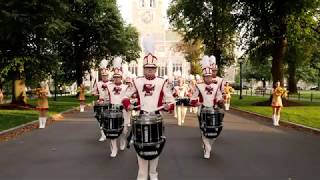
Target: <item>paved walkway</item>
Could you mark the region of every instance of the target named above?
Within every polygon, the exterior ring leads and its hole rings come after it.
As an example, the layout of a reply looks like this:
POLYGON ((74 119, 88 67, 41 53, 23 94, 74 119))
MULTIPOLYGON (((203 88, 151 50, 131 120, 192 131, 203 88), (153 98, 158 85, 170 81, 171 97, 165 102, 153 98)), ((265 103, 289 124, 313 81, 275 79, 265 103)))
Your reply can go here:
MULTIPOLYGON (((167 143, 161 157, 159 165, 159 179, 164 180, 234 180, 318 180, 320 176, 320 137, 284 128, 274 128, 267 124, 245 119, 229 113, 225 116, 225 127, 222 133, 214 145, 212 159, 206 160, 202 158, 200 135, 194 114, 188 114, 185 125, 181 127, 177 126, 175 121, 170 115, 166 125, 166 131, 167 143)), ((120 153, 116 159, 110 159, 109 143, 105 142, 101 143, 97 141, 99 136, 97 123, 91 111, 84 113, 67 114, 64 121, 58 122, 42 130, 36 130, 14 140, 0 144, 0 180, 7 180, 56 180, 60 179, 67 180, 134 180, 137 173, 137 165, 135 153, 133 148, 120 153)))

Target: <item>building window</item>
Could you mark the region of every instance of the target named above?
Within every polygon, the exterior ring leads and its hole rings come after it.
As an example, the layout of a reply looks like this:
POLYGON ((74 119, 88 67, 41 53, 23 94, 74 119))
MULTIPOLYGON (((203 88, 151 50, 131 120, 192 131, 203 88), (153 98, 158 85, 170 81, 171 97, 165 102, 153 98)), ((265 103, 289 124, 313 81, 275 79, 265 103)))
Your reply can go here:
POLYGON ((138 68, 136 64, 130 64, 128 68, 129 72, 136 75, 138 74, 138 68))
POLYGON ((145 5, 144 0, 140 0, 140 7, 145 7, 145 5))
POLYGON ((173 72, 178 71, 180 71, 182 74, 182 64, 173 64, 173 72))
POLYGON ((150 7, 155 7, 155 0, 150 0, 150 7))
POLYGON ((157 68, 157 72, 158 76, 162 77, 168 74, 167 66, 160 66, 157 68))

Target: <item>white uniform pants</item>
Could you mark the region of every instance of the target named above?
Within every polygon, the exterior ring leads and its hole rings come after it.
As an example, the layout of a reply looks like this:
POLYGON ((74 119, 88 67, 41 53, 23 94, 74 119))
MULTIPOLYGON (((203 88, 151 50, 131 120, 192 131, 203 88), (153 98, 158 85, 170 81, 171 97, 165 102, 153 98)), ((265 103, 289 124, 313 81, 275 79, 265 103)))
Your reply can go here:
POLYGON ((179 126, 183 124, 184 123, 185 115, 186 117, 187 107, 183 106, 180 106, 180 105, 176 107, 177 111, 177 115, 178 123, 179 126))
POLYGON ((190 113, 194 113, 197 114, 198 107, 189 107, 190 113))
POLYGON ((139 168, 138 173, 137 180, 148 180, 148 175, 150 176, 150 180, 157 180, 158 178, 157 168, 158 164, 159 157, 156 158, 152 160, 145 160, 141 158, 141 157, 137 155, 139 168))
POLYGON ((128 125, 130 124, 131 112, 129 111, 123 110, 124 124, 124 128, 122 133, 118 138, 110 140, 110 146, 111 152, 115 152, 114 153, 118 151, 117 141, 119 138, 120 143, 120 147, 121 151, 122 149, 123 151, 126 146, 126 143, 127 139, 126 139, 128 131, 128 125))
POLYGON ((215 140, 215 138, 213 139, 206 138, 203 134, 202 137, 202 139, 204 147, 206 152, 211 152, 213 143, 215 140))

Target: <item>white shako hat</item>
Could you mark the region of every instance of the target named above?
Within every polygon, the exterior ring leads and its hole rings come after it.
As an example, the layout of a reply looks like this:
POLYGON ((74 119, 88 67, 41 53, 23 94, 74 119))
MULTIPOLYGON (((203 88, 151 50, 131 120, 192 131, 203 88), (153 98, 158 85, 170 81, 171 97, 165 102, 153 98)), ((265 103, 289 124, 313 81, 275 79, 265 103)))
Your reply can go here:
POLYGON ((194 80, 195 78, 196 77, 192 74, 190 74, 188 78, 188 80, 194 80))
POLYGON ((218 66, 216 64, 216 57, 213 55, 212 54, 209 58, 210 63, 211 67, 213 70, 217 70, 218 68, 218 66))
POLYGON ((114 79, 116 77, 122 77, 123 72, 122 67, 122 58, 120 57, 115 57, 113 60, 113 75, 114 79))
POLYGON ((195 80, 200 80, 201 78, 199 74, 196 74, 195 76, 195 80))
POLYGON ((152 67, 156 68, 157 66, 157 61, 158 61, 156 56, 154 55, 155 49, 154 41, 152 37, 150 36, 148 36, 143 39, 143 44, 144 52, 145 56, 143 60, 143 67, 152 67))
POLYGON ((213 73, 210 62, 210 58, 209 57, 205 55, 200 62, 200 63, 202 70, 203 76, 212 76, 213 73))
POLYGON ((99 67, 101 75, 104 76, 108 76, 109 72, 108 64, 109 64, 107 60, 105 59, 103 59, 100 63, 99 67))
POLYGON ((125 82, 128 83, 132 83, 133 81, 133 74, 132 74, 129 72, 125 74, 125 82))

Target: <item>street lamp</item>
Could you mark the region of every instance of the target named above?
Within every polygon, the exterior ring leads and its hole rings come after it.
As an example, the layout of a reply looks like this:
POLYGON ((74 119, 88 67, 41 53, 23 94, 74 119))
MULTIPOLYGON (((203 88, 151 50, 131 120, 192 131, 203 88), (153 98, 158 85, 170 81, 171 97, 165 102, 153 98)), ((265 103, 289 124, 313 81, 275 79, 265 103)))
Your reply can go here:
POLYGON ((58 67, 54 74, 54 101, 57 101, 57 84, 58 74, 62 64, 62 62, 58 62, 58 67))
POLYGON ((240 94, 239 99, 243 99, 242 94, 242 87, 243 89, 242 80, 242 65, 244 60, 241 56, 238 60, 238 61, 240 65, 240 94))

